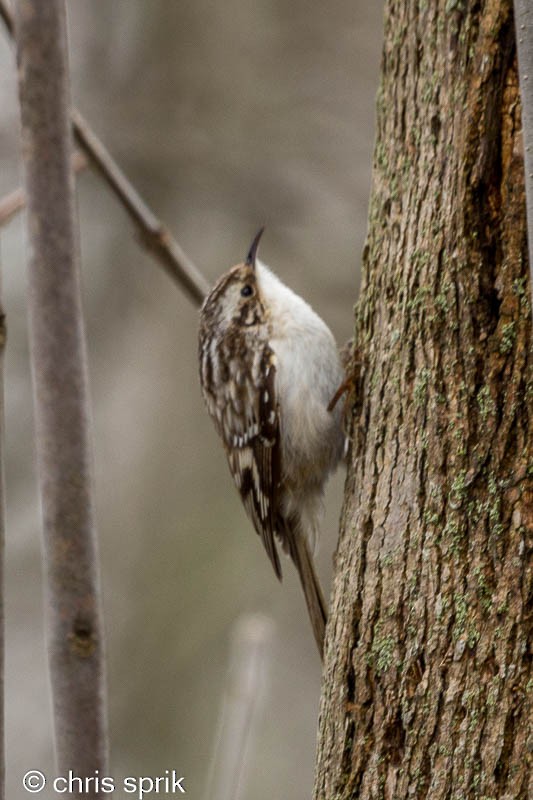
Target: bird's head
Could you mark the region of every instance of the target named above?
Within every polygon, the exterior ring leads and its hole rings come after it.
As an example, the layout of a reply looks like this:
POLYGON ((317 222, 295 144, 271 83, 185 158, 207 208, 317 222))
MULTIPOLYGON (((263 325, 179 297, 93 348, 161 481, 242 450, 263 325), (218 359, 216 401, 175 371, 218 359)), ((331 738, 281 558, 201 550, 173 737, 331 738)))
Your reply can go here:
POLYGON ((233 267, 219 279, 205 300, 201 312, 203 317, 210 320, 225 329, 231 325, 237 325, 247 327, 260 324, 265 318, 265 309, 258 283, 256 259, 259 243, 265 228, 261 228, 256 235, 250 247, 245 261, 233 267))

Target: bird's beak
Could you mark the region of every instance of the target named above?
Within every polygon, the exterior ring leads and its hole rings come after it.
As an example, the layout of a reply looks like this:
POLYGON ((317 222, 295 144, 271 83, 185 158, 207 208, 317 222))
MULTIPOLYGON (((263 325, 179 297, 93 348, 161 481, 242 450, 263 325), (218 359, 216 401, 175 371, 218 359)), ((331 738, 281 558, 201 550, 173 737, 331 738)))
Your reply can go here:
POLYGON ((256 257, 259 245, 259 243, 265 229, 264 225, 260 229, 255 236, 249 250, 245 263, 247 266, 251 266, 255 270, 256 257))

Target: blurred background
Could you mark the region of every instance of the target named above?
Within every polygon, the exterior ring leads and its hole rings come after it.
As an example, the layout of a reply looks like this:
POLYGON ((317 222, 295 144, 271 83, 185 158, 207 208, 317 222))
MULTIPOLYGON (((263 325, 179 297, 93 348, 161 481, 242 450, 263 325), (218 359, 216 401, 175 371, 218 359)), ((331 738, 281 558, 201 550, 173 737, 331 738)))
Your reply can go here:
MULTIPOLYGON (((273 620, 265 704, 257 718, 253 747, 248 751, 244 798, 309 798, 312 786, 321 669, 295 571, 287 562, 281 587, 243 510, 200 396, 196 356, 197 311, 137 244, 122 210, 97 177, 87 170, 78 179, 83 283, 93 405, 96 488, 108 656, 112 775, 156 775, 173 768, 185 777, 189 796, 203 798, 228 672, 232 632, 244 615, 260 613, 273 620)), ((210 282, 243 257, 258 226, 267 224, 260 255, 288 285, 309 300, 343 343, 350 335, 365 231, 373 142, 374 101, 380 61, 382 6, 365 0, 334 0, 328 4, 277 0, 114 0, 103 3, 72 0, 68 3, 73 100, 154 210, 162 218, 210 282)), ((7 723, 8 797, 22 797, 21 776, 32 767, 53 774, 51 711, 44 645, 40 526, 32 437, 33 428, 25 301, 25 223, 21 215, 0 231, 3 298, 9 330, 6 367, 7 439, 7 723)), ((16 80, 13 54, 2 28, 0 36, 0 197, 20 185, 16 80)), ((318 561, 320 574, 329 588, 344 478, 341 471, 331 483, 318 561)))

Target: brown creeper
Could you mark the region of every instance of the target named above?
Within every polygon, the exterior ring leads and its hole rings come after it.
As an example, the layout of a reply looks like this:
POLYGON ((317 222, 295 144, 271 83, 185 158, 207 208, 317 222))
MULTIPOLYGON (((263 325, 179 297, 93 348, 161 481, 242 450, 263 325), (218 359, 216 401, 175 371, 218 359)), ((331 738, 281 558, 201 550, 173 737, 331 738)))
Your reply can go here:
POLYGON ((201 310, 199 340, 200 377, 203 395, 210 415, 223 442, 231 471, 246 510, 265 547, 277 575, 281 580, 281 567, 275 539, 290 555, 298 571, 317 644, 322 655, 327 611, 311 554, 318 531, 325 482, 343 455, 342 408, 328 409, 328 405, 344 377, 337 347, 331 331, 309 305, 280 281, 269 269, 256 259, 262 228, 254 239, 245 262, 232 268, 220 278, 204 302, 201 310))

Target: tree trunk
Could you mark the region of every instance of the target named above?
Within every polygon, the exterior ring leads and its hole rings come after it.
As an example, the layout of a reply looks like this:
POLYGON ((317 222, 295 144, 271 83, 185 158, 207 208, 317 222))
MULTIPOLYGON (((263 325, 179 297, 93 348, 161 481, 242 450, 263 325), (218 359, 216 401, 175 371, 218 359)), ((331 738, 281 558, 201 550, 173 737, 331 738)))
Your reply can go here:
POLYGON ((512 0, 418 0, 387 0, 368 244, 365 248, 363 286, 355 327, 363 365, 353 418, 353 437, 326 648, 315 800, 431 798, 506 800, 531 797, 531 664, 531 538, 533 519, 530 413, 533 393, 523 154, 512 0))
MULTIPOLYGON (((30 244, 29 279, 30 344, 33 369, 37 459, 42 502, 49 659, 53 702, 57 772, 64 777, 71 769, 77 779, 107 774, 107 720, 105 694, 104 643, 93 494, 89 396, 86 351, 81 299, 78 251, 78 232, 71 161, 70 97, 64 0, 19 0, 16 31, 25 182, 28 205, 28 236, 30 244)), ((85 792, 76 779, 74 797, 102 797, 93 782, 85 792)))
POLYGON ((520 89, 522 112, 522 132, 524 145, 525 167, 525 186, 527 209, 528 233, 528 251, 530 271, 530 285, 533 301, 533 79, 533 8, 530 0, 514 0, 514 12, 520 89))

